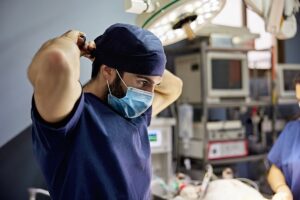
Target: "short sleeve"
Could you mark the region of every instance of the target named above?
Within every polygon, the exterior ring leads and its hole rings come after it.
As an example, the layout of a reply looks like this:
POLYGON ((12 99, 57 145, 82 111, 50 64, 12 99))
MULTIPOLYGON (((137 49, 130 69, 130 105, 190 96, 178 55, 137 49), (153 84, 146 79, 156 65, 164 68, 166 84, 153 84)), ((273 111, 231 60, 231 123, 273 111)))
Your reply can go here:
POLYGON ((62 136, 66 136, 74 127, 77 123, 82 113, 84 105, 84 96, 82 93, 81 95, 75 104, 71 112, 66 118, 59 122, 55 123, 49 123, 44 120, 39 114, 35 104, 34 98, 32 98, 32 103, 31 116, 33 124, 33 127, 35 131, 36 132, 44 134, 57 134, 62 136))
POLYGON ((288 123, 277 139, 270 151, 268 155, 268 159, 271 163, 275 165, 279 168, 281 169, 282 167, 283 162, 286 157, 288 157, 290 150, 287 145, 292 145, 291 139, 293 134, 291 134, 293 126, 291 123, 288 123))

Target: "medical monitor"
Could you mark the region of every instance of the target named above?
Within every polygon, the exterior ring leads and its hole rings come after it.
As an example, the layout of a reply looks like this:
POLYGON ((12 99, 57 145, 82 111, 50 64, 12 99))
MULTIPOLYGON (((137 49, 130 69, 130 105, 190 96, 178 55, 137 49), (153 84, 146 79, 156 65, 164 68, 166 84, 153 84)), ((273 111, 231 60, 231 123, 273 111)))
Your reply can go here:
POLYGON ((247 55, 240 53, 215 52, 209 52, 207 55, 206 65, 207 63, 207 83, 208 85, 207 89, 207 93, 208 97, 215 98, 232 98, 249 97, 249 76, 247 62, 247 55))
POLYGON ((286 98, 295 98, 295 85, 294 81, 297 75, 300 74, 300 64, 278 64, 277 68, 278 70, 278 81, 279 97, 286 98))

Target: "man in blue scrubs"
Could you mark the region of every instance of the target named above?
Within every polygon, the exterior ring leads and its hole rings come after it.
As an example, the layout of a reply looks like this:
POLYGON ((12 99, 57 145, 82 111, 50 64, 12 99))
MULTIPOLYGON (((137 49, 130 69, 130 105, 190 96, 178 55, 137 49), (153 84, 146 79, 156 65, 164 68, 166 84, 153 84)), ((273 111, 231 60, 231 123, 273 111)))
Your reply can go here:
POLYGON ((91 199, 138 199, 150 199, 150 183, 151 179, 150 148, 147 131, 152 116, 158 113, 177 99, 181 92, 182 86, 181 80, 165 69, 166 59, 160 40, 150 32, 132 25, 124 24, 116 24, 111 26, 100 36, 91 42, 85 42, 84 33, 73 30, 66 33, 45 43, 35 55, 28 69, 28 77, 34 89, 34 93, 32 101, 32 120, 33 124, 32 133, 34 153, 43 172, 52 199, 74 200, 91 199), (89 57, 93 62, 92 77, 86 86, 82 87, 79 81, 80 75, 80 56, 89 57))
MULTIPOLYGON (((298 119, 288 123, 276 141, 268 155, 268 159, 272 164, 268 176, 268 181, 271 187, 275 193, 273 200, 300 200, 300 142, 300 120, 298 119)), ((295 83, 296 91, 296 96, 299 103, 300 101, 300 73, 296 79, 295 83)))

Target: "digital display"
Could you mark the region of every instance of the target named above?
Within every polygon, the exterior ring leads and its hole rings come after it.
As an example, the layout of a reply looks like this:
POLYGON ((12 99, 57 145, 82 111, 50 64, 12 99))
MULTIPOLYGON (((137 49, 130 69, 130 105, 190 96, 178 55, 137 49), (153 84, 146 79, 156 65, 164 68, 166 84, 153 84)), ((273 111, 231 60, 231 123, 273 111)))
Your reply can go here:
POLYGON ((157 142, 157 134, 155 133, 149 133, 148 136, 150 142, 157 142))
POLYGON ((284 91, 288 91, 293 92, 295 91, 295 85, 294 81, 297 75, 300 74, 300 68, 299 70, 285 69, 284 68, 283 74, 284 88, 283 86, 284 90, 284 91))
POLYGON ((148 137, 150 144, 151 147, 160 147, 162 144, 162 135, 161 130, 148 130, 148 137))
POLYGON ((211 61, 212 69, 211 67, 212 73, 212 78, 211 76, 212 82, 212 89, 218 89, 222 90, 226 89, 231 90, 237 89, 238 90, 242 89, 242 61, 237 59, 236 60, 232 59, 214 59, 211 61))

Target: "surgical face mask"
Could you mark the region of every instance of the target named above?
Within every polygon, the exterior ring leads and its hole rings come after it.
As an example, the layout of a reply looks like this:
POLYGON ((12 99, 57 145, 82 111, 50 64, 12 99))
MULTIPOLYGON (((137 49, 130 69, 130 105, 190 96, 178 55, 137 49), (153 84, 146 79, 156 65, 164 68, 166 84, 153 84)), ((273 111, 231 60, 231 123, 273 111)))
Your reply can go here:
POLYGON ((131 87, 128 87, 122 79, 118 71, 116 70, 117 74, 122 82, 126 87, 127 89, 126 94, 124 97, 120 98, 115 97, 111 92, 108 82, 107 80, 107 83, 109 91, 108 98, 108 104, 111 106, 118 112, 122 115, 127 118, 135 118, 139 116, 143 113, 152 105, 154 94, 151 92, 149 92, 135 88, 131 87))

